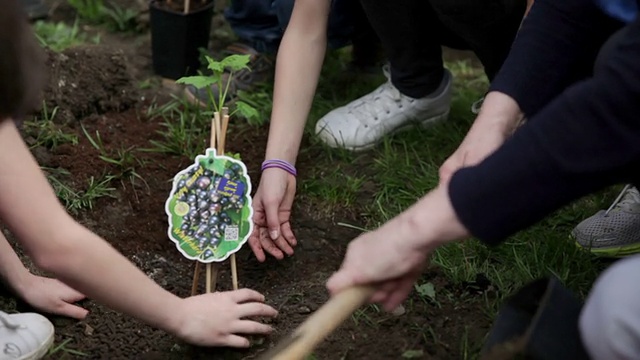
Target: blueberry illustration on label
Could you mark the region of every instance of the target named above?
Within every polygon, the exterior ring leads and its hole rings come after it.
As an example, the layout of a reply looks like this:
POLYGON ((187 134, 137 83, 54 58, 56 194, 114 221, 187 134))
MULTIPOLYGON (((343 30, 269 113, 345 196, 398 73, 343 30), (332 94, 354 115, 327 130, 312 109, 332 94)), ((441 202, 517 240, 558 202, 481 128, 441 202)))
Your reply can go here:
POLYGON ((168 235, 182 254, 189 259, 207 263, 223 261, 241 248, 248 239, 253 229, 251 198, 251 184, 245 165, 239 160, 226 156, 216 155, 215 149, 208 149, 205 155, 196 156, 195 163, 175 175, 170 195, 165 204, 169 224, 168 235))

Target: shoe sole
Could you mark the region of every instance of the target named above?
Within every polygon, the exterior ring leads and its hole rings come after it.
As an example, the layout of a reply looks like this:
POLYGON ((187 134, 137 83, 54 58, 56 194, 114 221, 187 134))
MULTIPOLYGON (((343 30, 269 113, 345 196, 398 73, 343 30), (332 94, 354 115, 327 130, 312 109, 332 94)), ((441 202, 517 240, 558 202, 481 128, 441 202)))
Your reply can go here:
POLYGON ((582 245, 576 241, 575 243, 577 247, 586 250, 595 255, 599 257, 612 258, 622 258, 626 257, 640 253, 640 243, 625 246, 604 248, 589 248, 582 245))
POLYGON ((23 355, 16 360, 38 360, 44 358, 48 353, 53 345, 55 331, 53 325, 50 324, 51 330, 49 337, 46 340, 39 348, 35 350, 30 353, 23 355))
POLYGON ((332 148, 337 149, 343 149, 356 152, 364 151, 372 149, 384 141, 385 138, 410 130, 416 127, 427 128, 439 122, 447 120, 449 116, 450 110, 446 110, 445 112, 418 122, 414 121, 407 122, 407 123, 396 128, 384 136, 380 139, 372 143, 361 146, 353 147, 355 146, 341 146, 335 143, 327 144, 323 141, 326 145, 332 148))

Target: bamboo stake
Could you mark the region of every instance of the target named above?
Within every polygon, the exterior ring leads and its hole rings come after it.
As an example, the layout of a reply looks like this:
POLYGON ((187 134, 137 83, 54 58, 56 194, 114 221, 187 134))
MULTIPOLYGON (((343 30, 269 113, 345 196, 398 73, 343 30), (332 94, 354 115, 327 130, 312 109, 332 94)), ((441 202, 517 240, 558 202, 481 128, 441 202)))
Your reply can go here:
MULTIPOLYGON (((215 112, 211 123, 210 142, 210 147, 215 149, 216 144, 220 145, 220 114, 217 112, 215 112)), ((217 283, 218 271, 218 266, 211 263, 207 263, 206 267, 207 271, 207 278, 206 280, 207 292, 215 291, 217 283)))
POLYGON ((193 279, 191 294, 194 297, 197 293, 198 285, 199 281, 200 269, 200 262, 196 261, 194 272, 193 279))
MULTIPOLYGON (((219 144, 219 151, 221 155, 223 155, 226 141, 226 135, 229 123, 228 107, 224 107, 221 109, 222 115, 222 134, 221 141, 219 144)), ((237 262, 235 254, 231 254, 230 258, 232 277, 233 290, 238 290, 237 262)))
POLYGON ((207 263, 206 270, 206 293, 210 293, 212 290, 211 286, 212 272, 211 263, 207 263))

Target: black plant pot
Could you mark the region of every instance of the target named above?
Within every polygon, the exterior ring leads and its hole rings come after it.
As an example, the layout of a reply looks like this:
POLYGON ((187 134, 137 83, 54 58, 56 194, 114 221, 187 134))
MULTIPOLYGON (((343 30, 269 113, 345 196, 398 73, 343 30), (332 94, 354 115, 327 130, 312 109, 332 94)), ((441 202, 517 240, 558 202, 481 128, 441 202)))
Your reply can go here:
POLYGON ((199 48, 208 48, 214 5, 213 0, 206 6, 186 14, 170 10, 164 6, 160 6, 158 0, 151 0, 150 5, 150 16, 152 44, 152 59, 154 72, 158 75, 170 79, 175 80, 181 77, 196 75, 201 65, 199 48))

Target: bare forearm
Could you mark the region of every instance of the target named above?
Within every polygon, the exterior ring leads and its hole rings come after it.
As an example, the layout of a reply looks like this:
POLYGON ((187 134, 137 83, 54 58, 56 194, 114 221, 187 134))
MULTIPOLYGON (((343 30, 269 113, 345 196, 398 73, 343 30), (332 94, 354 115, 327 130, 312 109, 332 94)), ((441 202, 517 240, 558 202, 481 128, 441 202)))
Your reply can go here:
POLYGON ((472 132, 479 129, 482 131, 488 127, 493 128, 497 128, 507 136, 511 134, 524 119, 524 115, 518 104, 514 99, 507 95, 499 92, 494 91, 488 93, 484 101, 481 109, 471 129, 472 132))
POLYGON ((20 287, 25 285, 30 274, 13 249, 8 242, 1 230, 0 233, 0 277, 15 291, 19 292, 21 291, 20 287))
POLYGON ((56 277, 70 286, 101 303, 165 330, 172 331, 178 328, 167 316, 174 316, 179 319, 175 309, 179 298, 162 289, 102 239, 76 222, 64 209, 11 121, 0 121, 0 217, 17 237, 28 254, 38 266, 53 273, 56 277))
POLYGON ((457 216, 450 200, 446 185, 441 185, 432 190, 403 212, 382 227, 389 230, 389 237, 403 239, 412 250, 429 253, 437 247, 447 243, 467 238, 470 234, 457 216))
POLYGON ((326 15, 329 11, 328 1, 313 0, 313 5, 308 1, 301 1, 295 5, 294 14, 281 44, 277 59, 274 92, 274 99, 269 136, 266 153, 266 158, 279 158, 295 163, 305 125, 313 100, 326 50, 326 15))
POLYGON ((179 329, 178 318, 174 311, 180 307, 179 298, 163 289, 101 238, 89 230, 74 222, 70 222, 53 238, 59 245, 53 254, 38 254, 34 257, 39 258, 40 266, 54 274, 61 281, 110 308, 137 318, 146 323, 169 332, 174 332, 179 329))

